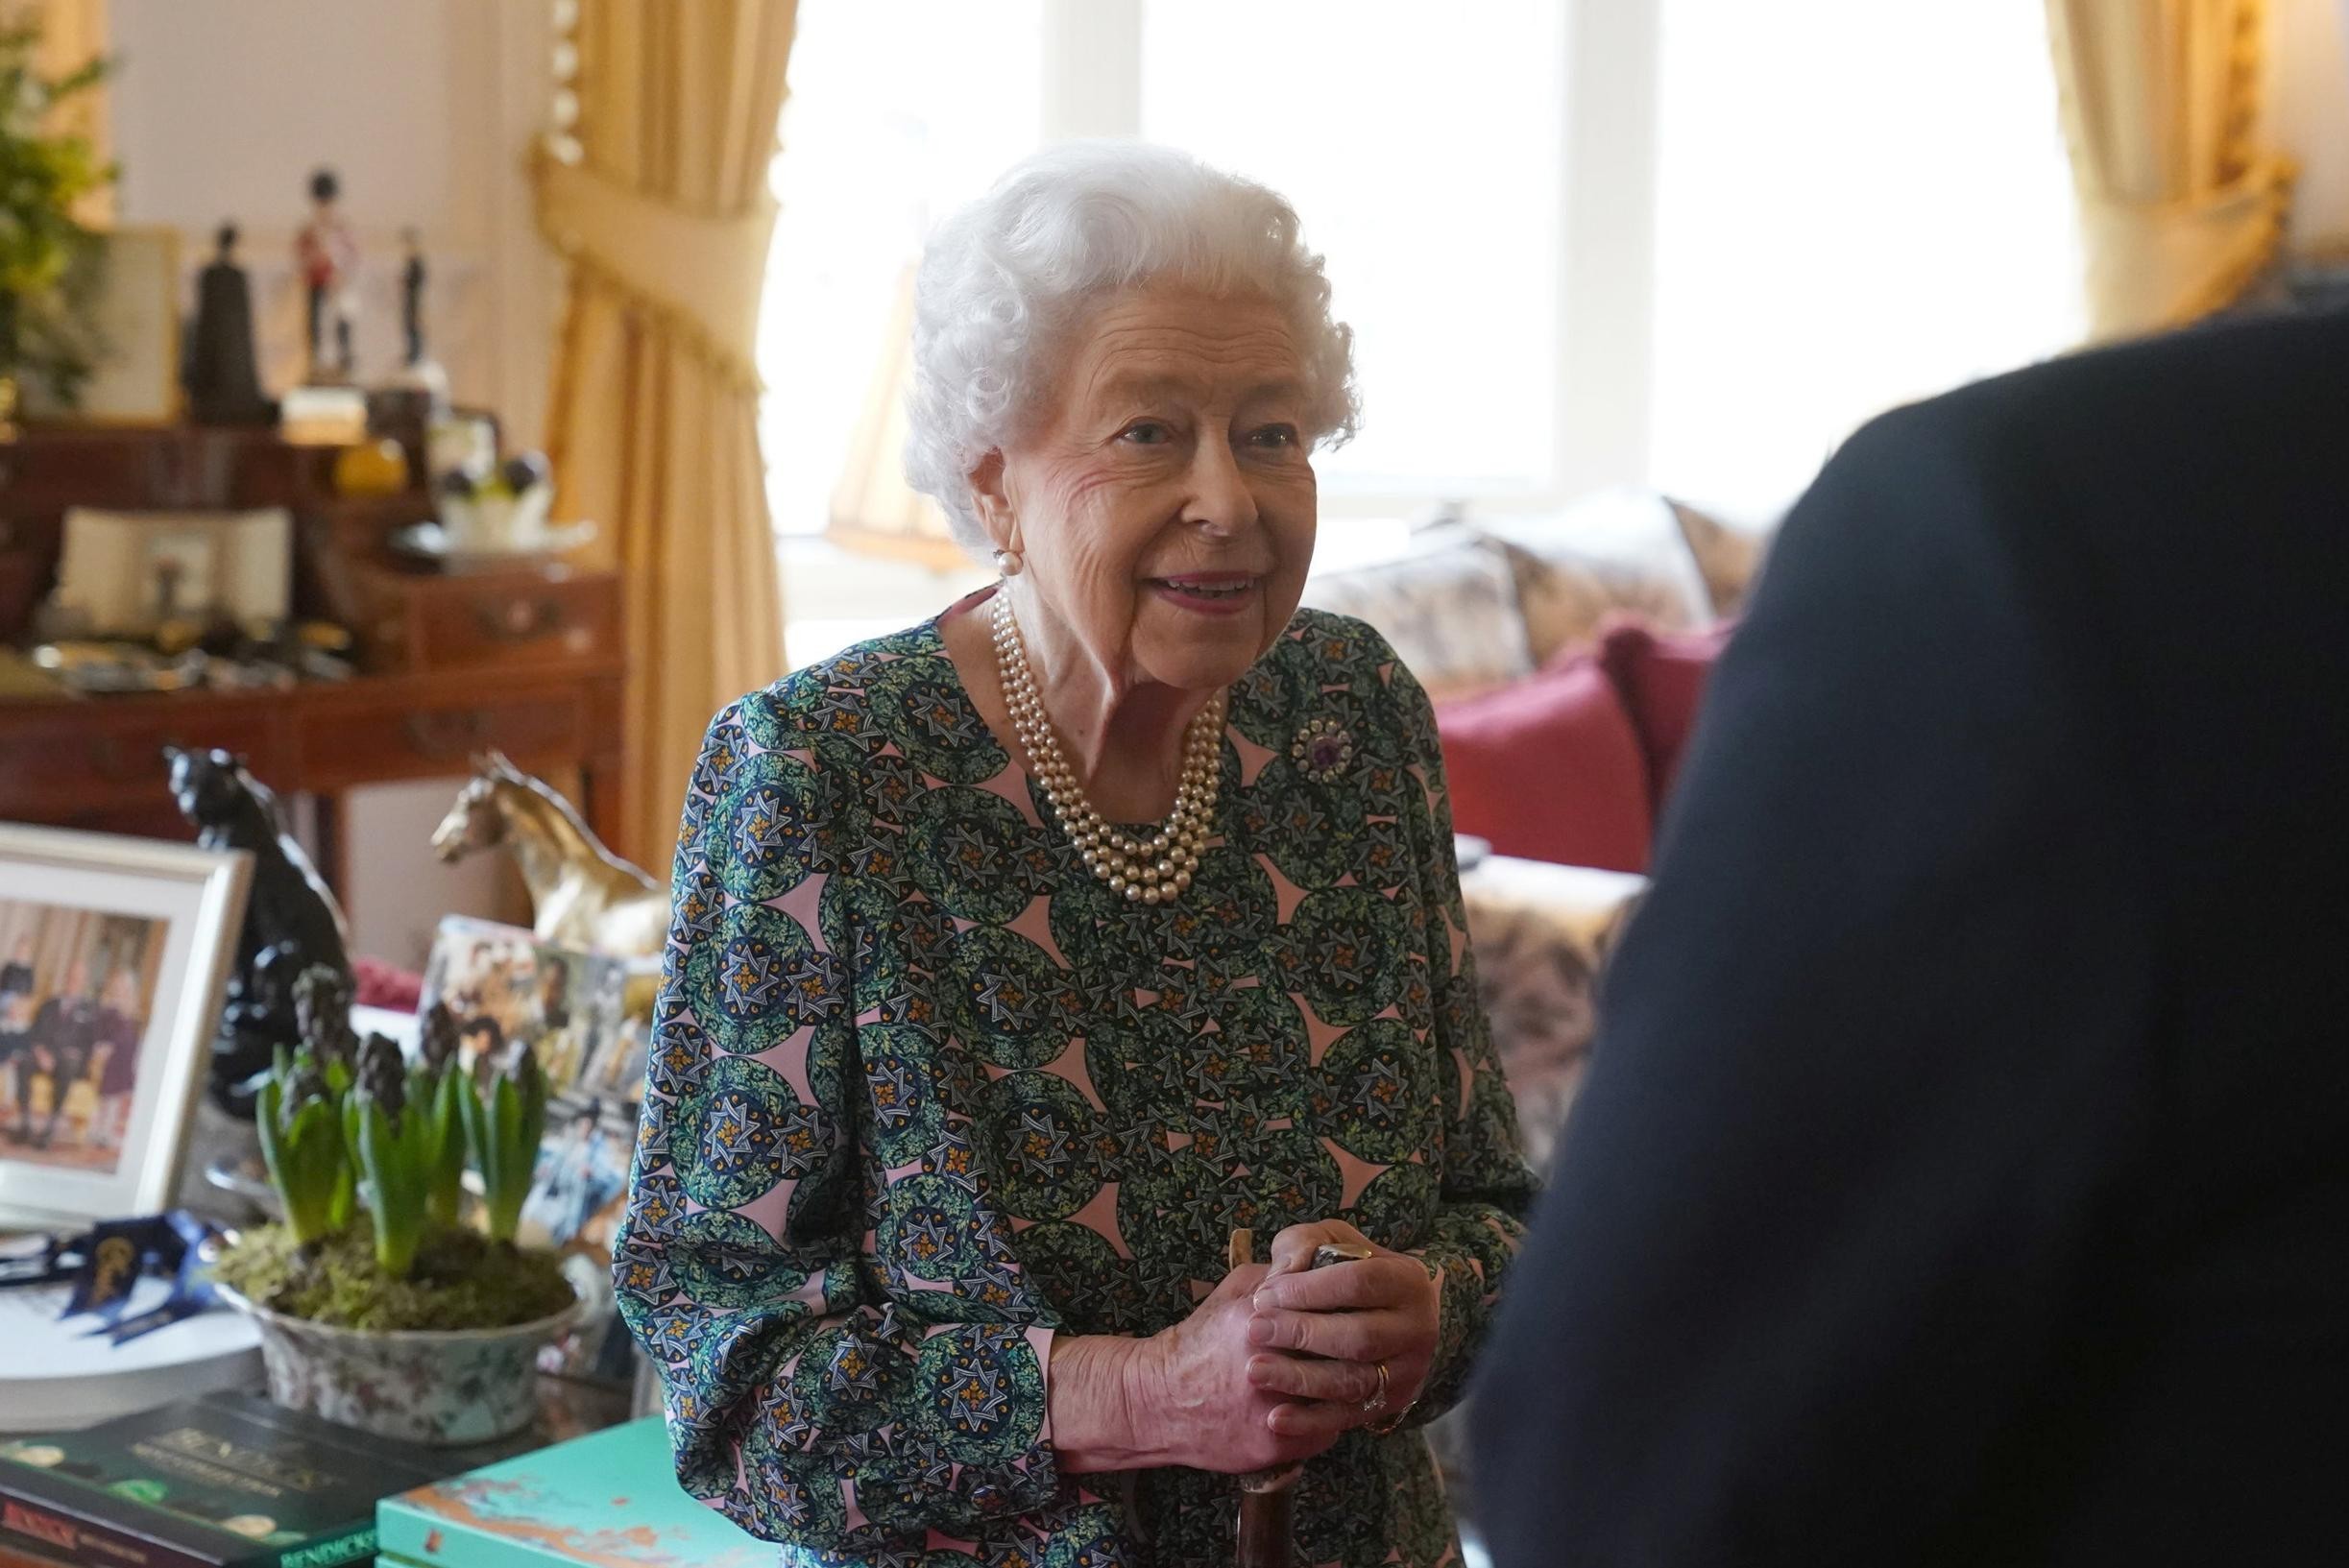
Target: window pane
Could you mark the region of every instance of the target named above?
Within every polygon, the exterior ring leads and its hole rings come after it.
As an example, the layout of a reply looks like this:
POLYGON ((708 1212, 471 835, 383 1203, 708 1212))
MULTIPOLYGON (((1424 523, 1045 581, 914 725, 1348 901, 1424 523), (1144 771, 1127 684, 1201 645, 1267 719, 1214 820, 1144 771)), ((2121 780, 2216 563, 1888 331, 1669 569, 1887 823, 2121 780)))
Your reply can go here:
POLYGON ((1326 254, 1337 314, 1354 326, 1365 421, 1360 438, 1319 462, 1324 497, 1541 489, 1551 482, 1555 428, 1565 7, 1555 0, 1457 0, 1436 9, 1417 0, 1150 0, 1145 6, 1141 133, 1279 189, 1299 210, 1308 242, 1326 254))
POLYGON ((2076 342, 2083 323, 2073 202, 2058 119, 2041 0, 1662 0, 1657 322, 1652 465, 1658 484, 1695 498, 1763 511, 1792 498, 1844 436, 1880 410, 2043 357, 2076 342))
POLYGON ((984 7, 935 0, 803 0, 799 9, 774 186, 781 205, 760 326, 759 361, 768 388, 762 426, 777 531, 789 534, 819 534, 876 365, 901 277, 932 221, 981 192, 1009 164, 1034 148, 1039 134, 1040 0, 992 0, 984 7))

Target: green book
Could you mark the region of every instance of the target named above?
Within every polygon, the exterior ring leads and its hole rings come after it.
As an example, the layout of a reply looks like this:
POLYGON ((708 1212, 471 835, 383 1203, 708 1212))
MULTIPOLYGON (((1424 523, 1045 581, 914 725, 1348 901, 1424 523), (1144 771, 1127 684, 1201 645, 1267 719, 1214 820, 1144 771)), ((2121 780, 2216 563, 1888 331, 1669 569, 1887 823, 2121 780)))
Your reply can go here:
POLYGON ((677 1484, 662 1417, 652 1415, 382 1500, 377 1508, 379 1564, 400 1568, 550 1568, 559 1564, 591 1564, 605 1568, 773 1568, 779 1549, 743 1532, 714 1509, 687 1496, 677 1484))
POLYGON ((322 1568, 367 1559, 375 1552, 375 1505, 381 1498, 482 1461, 484 1451, 434 1451, 387 1440, 277 1407, 256 1394, 227 1391, 126 1416, 79 1432, 0 1439, 0 1549, 114 1568, 322 1568))

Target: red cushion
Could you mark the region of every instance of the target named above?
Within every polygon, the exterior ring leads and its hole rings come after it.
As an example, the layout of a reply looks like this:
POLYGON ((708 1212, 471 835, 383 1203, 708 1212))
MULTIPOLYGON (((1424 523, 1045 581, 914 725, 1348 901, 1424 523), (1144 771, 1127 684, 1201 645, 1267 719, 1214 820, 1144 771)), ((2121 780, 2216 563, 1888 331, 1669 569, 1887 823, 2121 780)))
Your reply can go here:
POLYGON ((1531 677, 1494 692, 1436 707, 1456 830, 1489 839, 1499 854, 1629 872, 1646 871, 1652 822, 1648 779, 1635 730, 1613 686, 1590 655, 1556 660, 1531 677))
POLYGON ((1597 657, 1613 682, 1636 728, 1654 791, 1651 804, 1659 817, 1694 727, 1710 669, 1733 630, 1729 622, 1704 631, 1659 632, 1635 618, 1617 618, 1602 629, 1597 657))

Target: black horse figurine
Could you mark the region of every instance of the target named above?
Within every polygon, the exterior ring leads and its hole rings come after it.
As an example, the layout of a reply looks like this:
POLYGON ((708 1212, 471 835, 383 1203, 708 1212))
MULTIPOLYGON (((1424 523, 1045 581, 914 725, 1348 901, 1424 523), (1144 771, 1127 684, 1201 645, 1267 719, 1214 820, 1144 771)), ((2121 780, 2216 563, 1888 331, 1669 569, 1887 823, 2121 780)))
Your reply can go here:
POLYGON ((300 842, 284 830, 275 797, 229 752, 166 748, 171 790, 183 816, 196 828, 202 848, 246 850, 254 859, 251 887, 210 1075, 213 1098, 237 1116, 251 1116, 254 1076, 268 1068, 277 1045, 292 1046, 300 1039, 292 977, 322 964, 348 977, 350 969, 344 916, 300 842))

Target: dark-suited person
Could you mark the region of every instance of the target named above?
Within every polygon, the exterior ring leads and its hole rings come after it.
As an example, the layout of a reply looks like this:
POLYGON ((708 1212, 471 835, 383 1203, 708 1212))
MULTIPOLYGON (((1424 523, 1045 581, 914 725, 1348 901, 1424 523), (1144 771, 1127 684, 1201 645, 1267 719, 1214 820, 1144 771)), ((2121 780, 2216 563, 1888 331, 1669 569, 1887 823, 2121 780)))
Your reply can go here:
POLYGON ((2048 365, 1885 417, 1852 440, 1789 519, 1744 628, 1720 665, 1647 897, 1611 972, 1593 1065, 1486 1363, 1476 1442, 1477 1507, 1500 1564, 2313 1563, 2349 1561, 2349 317, 2215 328, 2048 365))
POLYGON ((67 964, 61 991, 38 1005, 30 1033, 28 1049, 19 1053, 16 1066, 16 1086, 21 1137, 37 1148, 48 1147, 61 1114, 67 1089, 86 1072, 98 1036, 101 1012, 91 986, 86 962, 77 956, 67 964), (48 1076, 51 1096, 38 1132, 32 1130, 32 1079, 37 1073, 48 1076))

